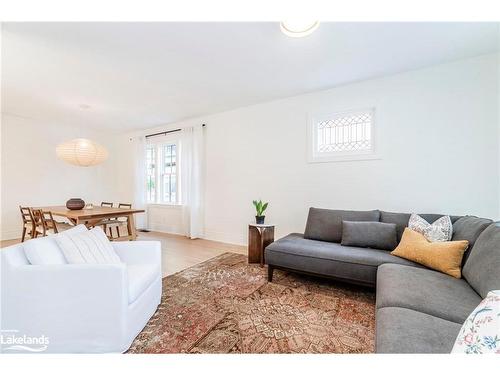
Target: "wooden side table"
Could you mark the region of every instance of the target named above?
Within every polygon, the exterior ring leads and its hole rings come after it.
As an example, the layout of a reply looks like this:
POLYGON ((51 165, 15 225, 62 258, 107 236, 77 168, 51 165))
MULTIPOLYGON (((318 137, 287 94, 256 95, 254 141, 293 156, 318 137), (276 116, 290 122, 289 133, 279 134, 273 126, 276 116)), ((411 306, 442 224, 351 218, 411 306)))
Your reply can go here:
POLYGON ((260 263, 261 267, 265 264, 264 254, 264 249, 270 244, 274 241, 274 230, 275 226, 271 224, 249 224, 248 241, 248 263, 260 263))

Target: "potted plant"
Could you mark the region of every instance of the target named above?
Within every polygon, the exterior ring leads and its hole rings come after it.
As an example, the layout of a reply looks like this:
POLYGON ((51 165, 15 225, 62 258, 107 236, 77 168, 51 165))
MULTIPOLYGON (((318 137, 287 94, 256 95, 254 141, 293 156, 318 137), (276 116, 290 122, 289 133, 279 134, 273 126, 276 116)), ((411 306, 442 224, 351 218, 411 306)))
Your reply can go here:
POLYGON ((255 215, 256 220, 256 224, 264 224, 265 217, 263 214, 266 209, 268 206, 268 202, 264 203, 260 200, 258 201, 254 200, 253 203, 256 209, 256 217, 255 215))

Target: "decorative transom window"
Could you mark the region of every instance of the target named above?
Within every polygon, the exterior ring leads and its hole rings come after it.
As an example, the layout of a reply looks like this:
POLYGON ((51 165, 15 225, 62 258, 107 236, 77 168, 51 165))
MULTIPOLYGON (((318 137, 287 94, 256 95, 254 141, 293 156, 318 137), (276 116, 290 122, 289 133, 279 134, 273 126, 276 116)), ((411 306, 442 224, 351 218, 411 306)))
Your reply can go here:
POLYGON ((146 149, 146 190, 147 200, 149 203, 168 204, 177 204, 179 199, 178 168, 178 146, 177 142, 170 142, 166 143, 149 144, 146 149))
POLYGON ((309 146, 310 150, 309 161, 314 162, 365 159, 374 158, 375 154, 374 119, 374 109, 362 110, 339 113, 323 116, 314 116, 310 118, 309 131, 309 146))

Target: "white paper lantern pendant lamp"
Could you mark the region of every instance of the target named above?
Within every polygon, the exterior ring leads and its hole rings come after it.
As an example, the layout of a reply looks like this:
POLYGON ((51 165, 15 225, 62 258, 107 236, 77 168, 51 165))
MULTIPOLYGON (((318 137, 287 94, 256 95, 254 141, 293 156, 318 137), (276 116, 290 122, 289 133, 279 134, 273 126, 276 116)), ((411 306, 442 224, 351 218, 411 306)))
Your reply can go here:
POLYGON ((59 158, 73 165, 86 167, 100 164, 108 158, 108 151, 101 145, 88 139, 82 138, 78 138, 63 143, 57 146, 56 153, 59 158))
POLYGON ((319 21, 313 21, 302 19, 296 19, 294 20, 289 20, 280 22, 280 27, 282 32, 289 37, 298 38, 304 37, 309 35, 313 33, 317 29, 319 25, 319 21))

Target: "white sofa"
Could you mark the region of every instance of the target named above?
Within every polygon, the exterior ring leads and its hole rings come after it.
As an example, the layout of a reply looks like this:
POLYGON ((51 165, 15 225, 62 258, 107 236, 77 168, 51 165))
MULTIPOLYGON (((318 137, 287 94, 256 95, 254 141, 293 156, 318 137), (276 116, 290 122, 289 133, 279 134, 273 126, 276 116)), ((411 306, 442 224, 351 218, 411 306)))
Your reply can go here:
MULTIPOLYGON (((33 265, 29 263, 21 244, 1 249, 1 284, 0 327, 3 332, 16 332, 15 336, 39 337, 43 334, 49 341, 45 352, 60 353, 109 353, 126 351, 154 313, 160 302, 162 290, 161 263, 161 250, 160 243, 155 241, 136 241, 132 242, 113 242, 112 245, 123 264, 77 264, 33 265)), ((3 344, 3 352, 12 352, 12 348, 8 349, 3 344)))

